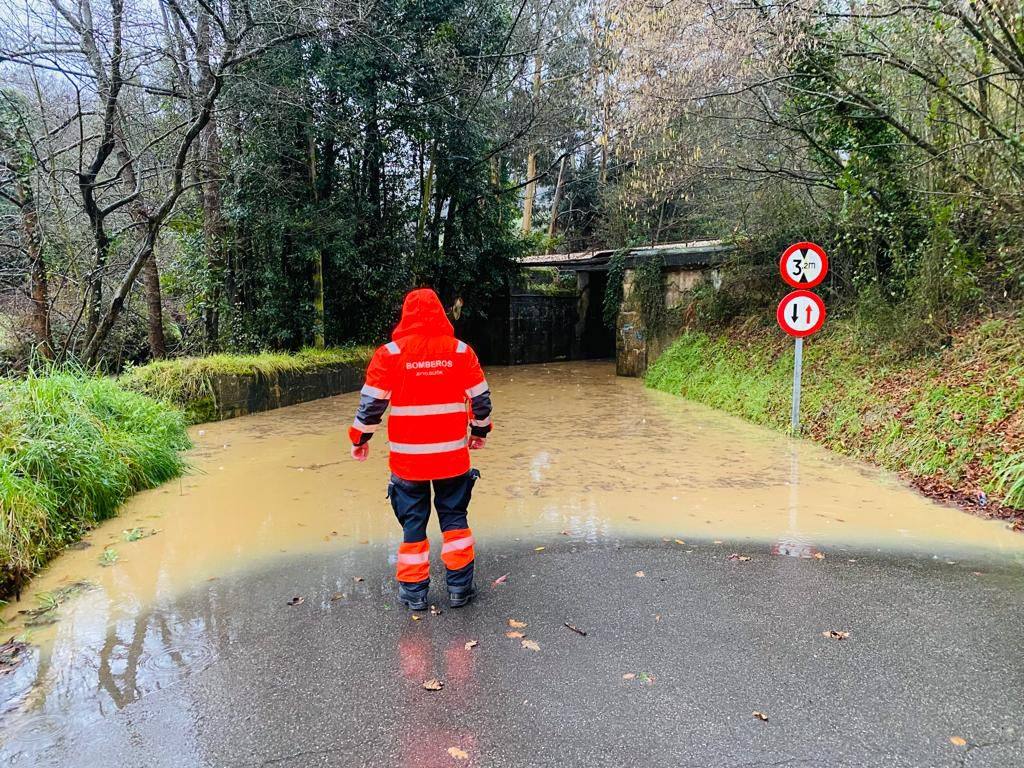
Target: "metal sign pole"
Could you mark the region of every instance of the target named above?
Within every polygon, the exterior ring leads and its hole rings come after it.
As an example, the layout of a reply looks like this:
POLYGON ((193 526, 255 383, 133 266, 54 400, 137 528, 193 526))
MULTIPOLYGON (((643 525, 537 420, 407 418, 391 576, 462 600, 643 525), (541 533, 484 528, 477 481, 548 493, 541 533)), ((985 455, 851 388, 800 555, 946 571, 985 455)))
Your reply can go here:
POLYGON ((798 336, 795 340, 794 369, 793 378, 791 420, 791 430, 794 435, 799 434, 799 414, 801 390, 802 365, 803 349, 803 338, 798 336))

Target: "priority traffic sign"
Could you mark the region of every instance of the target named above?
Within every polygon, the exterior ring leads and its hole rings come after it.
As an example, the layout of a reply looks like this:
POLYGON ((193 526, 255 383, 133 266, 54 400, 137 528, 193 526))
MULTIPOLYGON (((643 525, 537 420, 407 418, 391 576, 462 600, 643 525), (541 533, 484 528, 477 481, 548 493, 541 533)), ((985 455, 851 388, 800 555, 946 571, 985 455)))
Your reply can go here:
POLYGON ((784 281, 791 287, 805 289, 813 288, 823 281, 828 271, 828 259, 824 249, 814 243, 805 241, 794 244, 785 250, 780 258, 779 267, 780 273, 784 281))
POLYGON ((789 335, 798 338, 802 338, 813 334, 822 328, 825 318, 826 312, 824 303, 821 298, 811 291, 798 290, 790 293, 781 300, 777 309, 777 321, 781 328, 789 335))

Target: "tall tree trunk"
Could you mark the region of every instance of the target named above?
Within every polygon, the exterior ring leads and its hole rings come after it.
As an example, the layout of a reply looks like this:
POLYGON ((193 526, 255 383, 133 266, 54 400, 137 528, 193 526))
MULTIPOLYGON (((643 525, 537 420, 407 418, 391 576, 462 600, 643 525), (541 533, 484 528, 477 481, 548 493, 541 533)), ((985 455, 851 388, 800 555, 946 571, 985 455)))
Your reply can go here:
POLYGON ((529 235, 532 229, 532 217, 536 191, 536 181, 532 179, 536 176, 537 169, 536 158, 536 152, 531 150, 528 156, 526 173, 528 181, 525 190, 522 221, 522 231, 524 235, 529 235))
MULTIPOLYGON (((220 143, 216 117, 212 113, 209 121, 200 134, 198 142, 200 193, 203 214, 204 248, 208 279, 203 317, 205 346, 208 351, 214 351, 218 347, 220 332, 220 314, 225 274, 225 228, 222 206, 219 175, 220 143)), ((196 47, 195 54, 198 76, 195 93, 200 94, 210 92, 214 79, 211 63, 211 19, 208 12, 200 12, 196 27, 196 47)), ((193 97, 193 104, 198 107, 197 97, 193 97)))
POLYGON ((418 254, 422 252, 423 237, 427 219, 429 214, 432 195, 437 142, 436 136, 431 143, 429 159, 422 184, 420 208, 417 225, 416 242, 416 250, 418 254))
MULTIPOLYGON (((151 359, 161 359, 166 357, 166 347, 163 324, 162 299, 158 267, 153 246, 150 245, 149 254, 142 266, 142 275, 147 311, 147 337, 151 359)), ((129 190, 138 190, 139 195, 130 207, 132 219, 141 231, 146 231, 150 224, 150 209, 141 190, 141 184, 135 169, 135 162, 120 126, 115 132, 116 154, 125 183, 129 190)))
POLYGON ((553 238, 556 233, 559 210, 564 194, 565 174, 568 156, 563 156, 560 165, 555 189, 552 201, 551 215, 548 230, 548 234, 549 238, 553 238))
POLYGON ((429 244, 431 249, 439 248, 441 239, 441 219, 446 193, 446 188, 449 184, 447 174, 443 174, 444 168, 443 164, 439 167, 435 164, 435 174, 433 208, 429 231, 429 244))
MULTIPOLYGON (((522 230, 524 235, 530 234, 532 227, 532 218, 536 192, 537 159, 536 146, 531 144, 527 160, 527 169, 526 174, 527 182, 525 193, 522 222, 522 230)), ((540 17, 537 21, 538 27, 538 48, 534 58, 533 91, 533 114, 535 118, 539 105, 542 81, 542 58, 539 47, 540 43, 540 17)))
POLYGON ((93 338, 100 322, 101 307, 103 300, 103 278, 109 254, 110 243, 105 231, 102 221, 98 220, 93 225, 93 264, 92 268, 86 277, 86 288, 84 297, 86 322, 85 329, 85 337, 87 341, 93 338))
POLYGON ((29 280, 29 295, 31 303, 29 323, 36 352, 43 359, 52 360, 54 355, 50 329, 48 287, 45 260, 35 200, 30 180, 22 169, 16 169, 15 192, 19 204, 22 233, 24 238, 29 262, 28 276, 29 280))
MULTIPOLYGON (((322 251, 317 244, 314 248, 313 261, 314 319, 314 347, 320 349, 325 347, 325 310, 322 251)), ((316 141, 311 130, 308 135, 308 156, 309 178, 315 214, 319 214, 319 201, 317 173, 316 141)))
POLYGON ((202 166, 201 201, 203 213, 204 248, 208 274, 207 298, 203 313, 205 344, 208 351, 214 351, 218 348, 220 332, 220 314, 223 294, 222 290, 226 279, 226 263, 224 250, 226 241, 219 172, 220 141, 215 121, 212 117, 202 134, 200 153, 202 166))
POLYGON ((143 267, 143 280, 147 309, 147 335, 151 358, 160 359, 166 357, 166 346, 162 318, 162 298, 158 267, 155 254, 151 252, 143 267))

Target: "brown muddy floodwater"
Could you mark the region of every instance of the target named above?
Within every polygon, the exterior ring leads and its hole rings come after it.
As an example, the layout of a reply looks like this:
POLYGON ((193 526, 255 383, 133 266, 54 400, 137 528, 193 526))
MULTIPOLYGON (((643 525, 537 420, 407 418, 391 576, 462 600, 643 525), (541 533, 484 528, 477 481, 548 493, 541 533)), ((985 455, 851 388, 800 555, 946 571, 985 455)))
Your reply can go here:
MULTIPOLYGON (((482 474, 469 517, 483 552, 489 542, 518 540, 538 546, 564 536, 580 544, 652 537, 771 543, 778 553, 806 556, 831 546, 924 553, 944 558, 971 556, 1024 562, 1024 536, 920 497, 890 475, 687 401, 645 389, 639 380, 616 378, 611 363, 558 364, 489 370, 496 428, 486 449, 473 457, 482 474)), ((156 605, 227 574, 307 553, 337 553, 339 559, 370 544, 393 552, 401 535, 384 495, 388 475, 383 432, 373 441, 370 461, 360 465, 349 459, 345 435, 359 396, 355 393, 192 429, 191 474, 135 497, 122 512, 87 536, 88 547, 67 551, 36 579, 20 603, 7 607, 8 634, 25 634, 39 649, 19 684, 17 708, 23 710, 59 691, 96 685, 95 675, 85 674, 90 656, 123 626, 156 605), (26 614, 76 582, 88 582, 35 627, 25 628, 26 614), (125 530, 156 531, 136 541, 125 541, 125 530), (105 547, 116 550, 116 562, 100 565, 105 547)), ((203 662, 176 657, 174 665, 203 662)))

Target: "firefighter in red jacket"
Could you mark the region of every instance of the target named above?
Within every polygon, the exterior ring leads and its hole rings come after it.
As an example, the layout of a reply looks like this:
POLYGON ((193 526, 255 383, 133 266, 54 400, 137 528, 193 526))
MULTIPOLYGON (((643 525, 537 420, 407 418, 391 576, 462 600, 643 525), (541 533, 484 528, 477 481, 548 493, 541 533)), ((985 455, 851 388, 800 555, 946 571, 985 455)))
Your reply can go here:
POLYGON ((412 610, 426 610, 429 581, 429 545, 427 534, 432 484, 435 506, 443 536, 442 559, 445 565, 451 607, 461 607, 473 599, 474 540, 467 521, 467 509, 479 472, 470 466, 469 450, 483 448, 491 426, 490 392, 475 352, 464 342, 457 340, 438 297, 431 289, 418 289, 406 295, 400 322, 392 334, 392 341, 378 348, 369 365, 355 420, 349 431, 353 458, 363 462, 369 454, 369 440, 380 425, 386 408, 392 405, 388 425, 391 477, 387 493, 404 533, 396 561, 400 601, 412 610))

